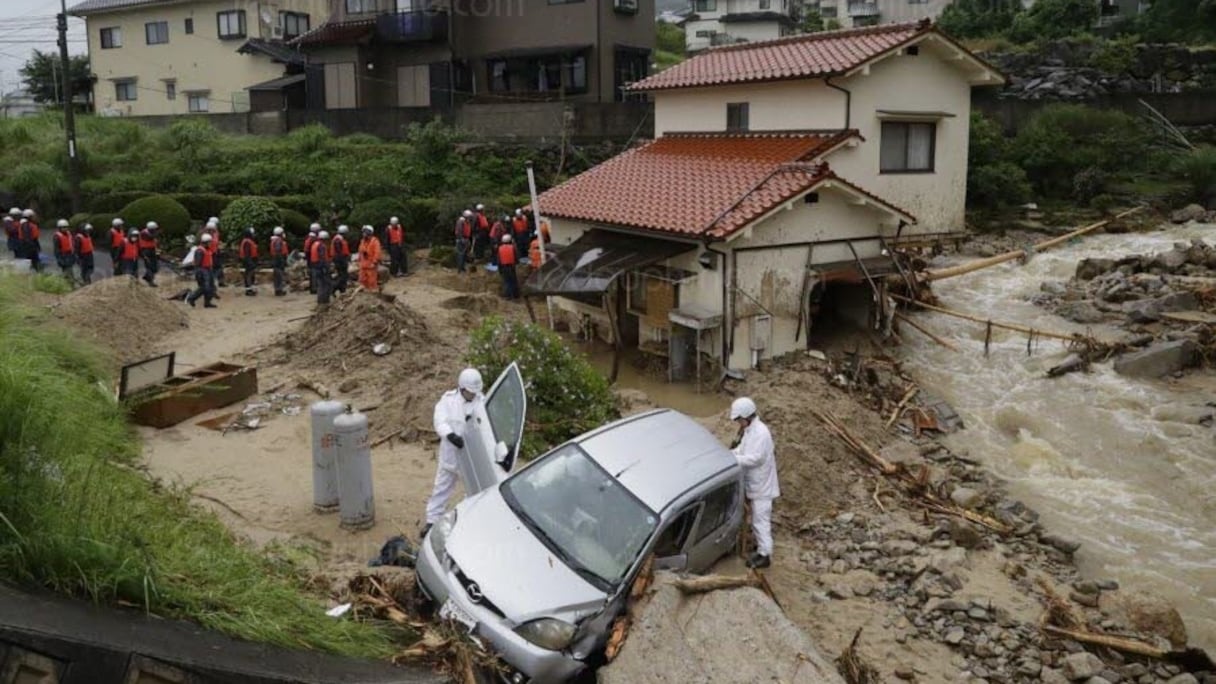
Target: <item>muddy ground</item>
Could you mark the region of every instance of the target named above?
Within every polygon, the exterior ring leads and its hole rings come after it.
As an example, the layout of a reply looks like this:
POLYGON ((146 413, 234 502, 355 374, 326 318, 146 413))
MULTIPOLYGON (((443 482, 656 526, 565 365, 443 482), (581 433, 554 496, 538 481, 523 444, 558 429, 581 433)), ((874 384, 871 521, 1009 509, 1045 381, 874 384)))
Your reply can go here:
MULTIPOLYGON (((1168 607, 1156 609, 1157 620, 1130 626, 1134 616, 1114 604, 1136 588, 1117 589, 1100 578, 1078 578, 1070 557, 1073 544, 1037 528, 1034 513, 1005 497, 999 484, 972 463, 942 450, 930 435, 915 436, 907 419, 888 427, 888 416, 909 383, 893 360, 870 356, 862 369, 835 352, 827 360, 802 355, 728 385, 729 392, 754 396, 776 437, 783 496, 775 505, 776 563, 766 575, 783 610, 830 659, 843 651, 860 629, 859 656, 878 670, 881 681, 1066 681, 1089 667, 1092 684, 1126 681, 1187 683, 1179 668, 1102 651, 1103 661, 1081 663, 1079 643, 1045 636, 1037 627, 1046 603, 1040 577, 1093 626, 1170 638, 1179 636, 1168 607), (1007 526, 1007 534, 926 510, 899 480, 880 475, 813 415, 815 410, 832 415, 862 441, 910 473, 924 466, 927 491, 1007 526)), ((235 531, 260 544, 279 542, 307 548, 317 559, 316 573, 336 578, 374 557, 386 538, 399 534, 416 539, 436 462, 430 415, 434 402, 461 370, 468 332, 486 315, 527 316, 523 306, 496 298, 497 278, 485 273, 464 276, 425 266, 409 278, 388 281, 382 297, 362 292, 338 298, 327 311, 313 316, 314 299, 297 291, 283 298, 243 296, 235 287, 222 290, 218 309, 207 310, 128 293, 124 284, 101 284, 65 297, 63 311, 71 301, 91 302, 84 313, 63 317, 121 355, 175 351, 184 366, 221 361, 256 365, 261 392, 258 429, 216 430, 197 423, 214 418, 222 428, 236 419, 240 404, 164 430, 141 429, 149 474, 190 486, 201 504, 212 509, 235 531), (312 511, 310 437, 307 406, 324 394, 366 411, 372 424, 376 526, 358 533, 340 530, 336 516, 312 511), (116 295, 135 312, 99 334, 116 295), (382 357, 371 350, 378 343, 393 347, 382 357)), ((724 412, 731 394, 723 392, 717 411, 698 417, 727 442, 733 430, 724 412)), ((651 406, 649 397, 634 390, 621 393, 627 412, 651 406)), ((741 562, 726 560, 719 571, 742 573, 741 562)))

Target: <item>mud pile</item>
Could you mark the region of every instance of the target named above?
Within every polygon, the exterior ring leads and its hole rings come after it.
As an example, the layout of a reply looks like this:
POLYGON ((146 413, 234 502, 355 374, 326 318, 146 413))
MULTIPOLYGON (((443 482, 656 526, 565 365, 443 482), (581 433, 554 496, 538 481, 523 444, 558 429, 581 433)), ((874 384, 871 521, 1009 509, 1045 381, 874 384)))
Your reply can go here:
POLYGON ((150 288, 145 284, 123 277, 106 279, 81 288, 65 296, 54 309, 55 315, 83 337, 91 340, 112 351, 118 362, 128 363, 152 356, 156 351, 156 344, 167 335, 188 326, 188 316, 179 306, 161 297, 161 291, 150 288))

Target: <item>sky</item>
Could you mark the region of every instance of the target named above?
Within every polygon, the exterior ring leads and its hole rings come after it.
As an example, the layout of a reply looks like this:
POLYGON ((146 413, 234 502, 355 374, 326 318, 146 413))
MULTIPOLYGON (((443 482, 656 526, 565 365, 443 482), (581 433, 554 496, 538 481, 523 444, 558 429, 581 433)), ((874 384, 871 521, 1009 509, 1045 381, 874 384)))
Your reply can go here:
MULTIPOLYGON (((8 92, 21 87, 18 71, 27 60, 34 49, 45 51, 57 51, 56 15, 62 10, 60 0, 0 0, 0 92, 8 92)), ((73 54, 85 54, 87 50, 84 21, 69 17, 69 51, 73 54)), ((80 0, 67 0, 68 8, 80 0)))

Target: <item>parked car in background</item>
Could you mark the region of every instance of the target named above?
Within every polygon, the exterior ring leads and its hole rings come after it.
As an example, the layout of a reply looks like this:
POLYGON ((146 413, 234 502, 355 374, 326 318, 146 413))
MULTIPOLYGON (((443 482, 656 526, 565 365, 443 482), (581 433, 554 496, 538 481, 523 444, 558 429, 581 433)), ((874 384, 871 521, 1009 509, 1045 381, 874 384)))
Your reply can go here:
POLYGON ((652 555, 656 568, 701 573, 733 549, 743 517, 742 474, 733 455, 703 427, 678 411, 658 410, 626 418, 580 436, 513 473, 526 413, 524 382, 514 364, 501 375, 468 420, 461 466, 469 496, 430 530, 418 554, 417 573, 420 588, 436 604, 439 617, 460 625, 477 644, 499 655, 509 667, 508 682, 562 682, 580 674, 602 653, 615 619, 624 611, 631 583, 652 555))

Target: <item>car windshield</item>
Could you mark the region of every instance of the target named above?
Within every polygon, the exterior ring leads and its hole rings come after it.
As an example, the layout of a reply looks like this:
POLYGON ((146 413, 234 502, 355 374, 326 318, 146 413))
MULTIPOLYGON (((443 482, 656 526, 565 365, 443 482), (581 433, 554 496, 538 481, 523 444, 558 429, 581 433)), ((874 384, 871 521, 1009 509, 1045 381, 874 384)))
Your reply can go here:
POLYGON ((658 517, 575 444, 562 447, 505 482, 502 487, 503 497, 512 509, 547 546, 575 571, 602 589, 608 590, 621 582, 655 529, 658 517))

